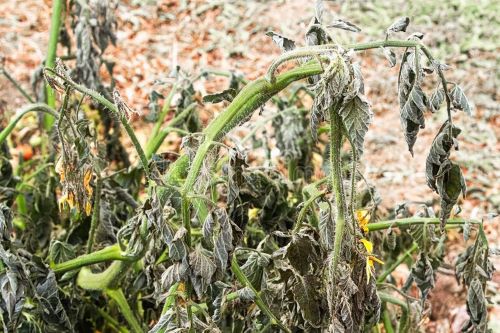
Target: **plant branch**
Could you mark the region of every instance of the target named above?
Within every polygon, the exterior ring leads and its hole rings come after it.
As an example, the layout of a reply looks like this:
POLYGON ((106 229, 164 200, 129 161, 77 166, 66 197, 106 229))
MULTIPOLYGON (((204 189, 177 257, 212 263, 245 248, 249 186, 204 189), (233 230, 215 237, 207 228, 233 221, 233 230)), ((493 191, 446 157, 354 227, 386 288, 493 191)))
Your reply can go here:
POLYGON ((17 124, 26 114, 30 112, 37 111, 47 113, 54 117, 54 118, 58 118, 58 114, 53 108, 48 105, 44 103, 35 103, 33 104, 29 104, 24 107, 17 112, 13 119, 11 119, 9 123, 0 133, 0 145, 2 144, 14 129, 17 124))
POLYGON ((3 67, 1 68, 0 69, 0 73, 2 73, 16 88, 30 103, 35 103, 35 101, 19 83, 6 71, 4 67, 3 67))
POLYGON ((260 294, 254 287, 245 275, 239 266, 237 262, 236 256, 237 248, 233 254, 231 262, 231 267, 233 272, 238 280, 242 285, 251 289, 254 294, 256 304, 260 309, 263 313, 267 315, 273 325, 277 325, 279 327, 284 331, 288 333, 291 333, 291 331, 279 321, 277 317, 275 316, 261 297, 260 294))
MULTIPOLYGON (((403 227, 412 225, 429 224, 440 224, 440 218, 430 218, 412 217, 410 218, 406 218, 370 223, 367 225, 369 232, 387 229, 392 226, 403 227)), ((460 218, 455 218, 447 220, 447 224, 452 226, 461 225, 468 223, 481 225, 483 223, 477 220, 460 218)))
POLYGON ((60 263, 50 265, 53 271, 58 274, 73 270, 78 269, 82 267, 113 260, 127 261, 131 261, 131 258, 123 254, 118 244, 114 244, 98 251, 83 255, 73 259, 60 263))
POLYGON ((109 110, 118 116, 118 117, 129 137, 138 155, 145 173, 149 179, 149 172, 148 161, 144 152, 136 136, 134 131, 130 125, 125 117, 112 102, 108 100, 97 92, 82 85, 78 84, 69 78, 60 75, 50 68, 46 68, 44 69, 52 75, 56 76, 64 81, 70 85, 76 90, 83 94, 88 95, 95 100, 103 105, 109 110))
POLYGON ((93 212, 91 220, 91 223, 87 245, 87 254, 90 254, 92 251, 95 235, 96 230, 99 222, 100 216, 100 201, 102 185, 102 179, 97 172, 97 179, 96 184, 95 197, 93 207, 93 212))
POLYGON ((131 327, 134 333, 141 333, 145 332, 137 320, 130 307, 121 288, 116 289, 106 289, 105 292, 109 297, 115 301, 119 308, 122 314, 128 323, 131 327))

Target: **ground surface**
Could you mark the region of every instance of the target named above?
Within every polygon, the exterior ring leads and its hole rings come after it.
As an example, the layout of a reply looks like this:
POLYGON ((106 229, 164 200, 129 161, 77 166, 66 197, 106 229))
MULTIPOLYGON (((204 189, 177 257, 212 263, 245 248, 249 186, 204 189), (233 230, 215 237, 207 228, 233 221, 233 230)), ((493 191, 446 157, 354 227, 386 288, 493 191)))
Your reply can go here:
MULTIPOLYGON (((106 50, 106 57, 116 62, 115 79, 124 99, 134 108, 147 114, 148 96, 158 80, 165 80, 175 62, 186 71, 195 73, 207 68, 235 70, 251 80, 263 74, 274 57, 281 53, 264 33, 273 30, 293 38, 301 45, 305 30, 313 13, 313 6, 304 6, 305 1, 292 0, 271 2, 261 1, 214 1, 141 1, 126 2, 119 5, 117 12, 118 22, 117 45, 106 50)), ((498 102, 500 92, 499 59, 500 22, 496 14, 500 8, 491 1, 350 1, 330 6, 334 14, 352 21, 364 30, 359 34, 339 34, 339 39, 346 42, 382 39, 384 30, 397 16, 408 15, 412 19, 409 32, 425 32, 425 41, 434 51, 434 55, 453 67, 447 74, 449 80, 460 83, 475 106, 473 118, 460 114, 455 115, 456 123, 463 129, 460 150, 452 155, 464 168, 469 191, 468 198, 462 203, 463 215, 480 217, 486 212, 498 213, 500 205, 500 143, 500 106, 498 102)), ((439 114, 427 115, 427 127, 419 134, 413 159, 408 152, 400 129, 396 90, 397 68, 390 69, 382 53, 370 51, 359 55, 368 95, 376 116, 367 137, 366 152, 363 162, 365 176, 375 183, 381 193, 384 207, 389 210, 401 201, 426 202, 436 197, 425 184, 425 158, 431 142, 445 115, 444 109, 439 114)), ((31 75, 43 61, 47 45, 51 1, 27 1, 5 0, 0 3, 0 51, 5 69, 28 89, 31 75)), ((431 299, 435 310, 428 327, 438 332, 455 332, 465 314, 463 290, 451 276, 441 275, 431 299)), ((25 100, 2 75, 0 79, 0 121, 5 121, 25 100)), ((446 261, 451 264, 464 244, 460 235, 451 235, 452 250, 446 261)), ((499 223, 497 218, 487 225, 490 240, 498 246, 499 223)), ((211 80, 199 88, 211 93, 220 90, 224 81, 211 80)), ((134 124, 143 140, 147 135, 148 125, 138 118, 134 124)), ((499 291, 500 277, 497 272, 492 288, 499 291)), ((498 329, 499 308, 491 310, 498 329)), ((28 133, 36 126, 30 123, 28 133)), ((67 52, 60 48, 59 55, 67 52)))

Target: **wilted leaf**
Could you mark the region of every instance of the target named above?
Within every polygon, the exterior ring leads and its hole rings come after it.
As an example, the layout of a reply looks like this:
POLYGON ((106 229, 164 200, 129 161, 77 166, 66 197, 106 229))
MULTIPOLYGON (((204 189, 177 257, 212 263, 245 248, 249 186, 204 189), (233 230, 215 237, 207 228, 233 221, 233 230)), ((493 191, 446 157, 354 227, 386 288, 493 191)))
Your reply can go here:
POLYGON ((435 282, 434 273, 430 260, 424 252, 421 252, 418 259, 413 266, 411 270, 411 275, 417 286, 420 290, 422 295, 422 299, 426 299, 429 292, 434 286, 435 282))
POLYGON ((333 249, 334 237, 334 226, 335 222, 331 209, 326 210, 321 210, 319 216, 319 233, 321 243, 327 251, 333 249))
POLYGON ((394 67, 396 65, 397 61, 395 52, 392 49, 388 48, 380 47, 386 59, 389 61, 390 67, 394 67))
POLYGON ((401 17, 394 22, 387 28, 386 33, 388 36, 390 33, 399 32, 406 32, 406 28, 407 28, 410 22, 410 21, 409 17, 401 17))
POLYGON ((67 261, 76 257, 76 252, 74 246, 65 242, 62 242, 57 240, 53 242, 52 242, 50 247, 49 254, 50 260, 54 262, 55 263, 60 263, 66 261, 67 261))
POLYGON ((191 267, 192 280, 194 289, 196 290, 198 297, 202 297, 211 281, 212 277, 216 270, 216 266, 211 256, 210 252, 205 249, 198 243, 194 250, 190 253, 189 258, 189 263, 191 267))
POLYGON ((460 86, 456 85, 451 89, 450 94, 451 99, 453 106, 457 109, 459 109, 465 112, 470 116, 472 115, 473 110, 463 90, 460 86))
POLYGON ((255 294, 252 289, 248 287, 244 287, 244 288, 238 290, 237 293, 240 300, 247 301, 253 301, 255 297, 255 294))
POLYGON ((319 245, 312 235, 305 232, 300 232, 293 236, 291 242, 287 245, 286 252, 286 256, 292 266, 297 270, 300 275, 307 275, 312 268, 320 263, 321 255, 319 245))
POLYGON ((237 94, 236 90, 232 88, 229 88, 219 93, 211 94, 203 96, 203 103, 219 103, 225 101, 231 102, 237 94))
POLYGON ((295 42, 292 40, 284 36, 272 31, 267 31, 266 35, 272 38, 273 42, 276 43, 283 52, 289 51, 295 49, 295 42))
POLYGON ((177 262, 168 267, 162 275, 161 280, 162 287, 167 291, 174 283, 182 281, 186 279, 189 266, 185 260, 181 262, 177 262))
POLYGON ((3 202, 1 203, 0 204, 0 235, 1 239, 0 240, 6 242, 10 242, 10 236, 12 229, 12 213, 9 207, 3 202))
POLYGON ((430 103, 431 109, 432 112, 436 112, 440 109, 441 105, 445 99, 445 94, 443 89, 441 88, 439 88, 434 91, 430 99, 430 103))
POLYGON ((260 291, 262 284, 264 280, 264 269, 269 265, 270 261, 268 257, 268 254, 262 253, 251 252, 245 263, 241 268, 242 271, 254 287, 256 290, 260 291))
POLYGON ((469 321, 471 322, 468 324, 475 328, 474 332, 478 332, 485 331, 487 326, 487 322, 488 312, 486 306, 486 299, 483 290, 483 286, 479 279, 475 278, 471 283, 468 289, 467 298, 467 311, 470 317, 469 321))
POLYGON ((320 296, 319 292, 320 286, 318 282, 318 277, 313 275, 308 275, 304 276, 296 275, 294 284, 292 286, 292 290, 295 300, 298 304, 303 318, 314 327, 319 327, 322 318, 320 304, 320 296))
POLYGON ((364 138, 369 126, 372 121, 373 114, 371 111, 370 106, 363 95, 359 95, 342 105, 339 111, 340 116, 346 129, 349 140, 353 145, 360 156, 363 152, 364 138))
POLYGON ((353 32, 359 32, 362 30, 361 29, 352 23, 342 19, 336 19, 336 20, 332 22, 333 23, 327 26, 329 28, 337 28, 353 32))

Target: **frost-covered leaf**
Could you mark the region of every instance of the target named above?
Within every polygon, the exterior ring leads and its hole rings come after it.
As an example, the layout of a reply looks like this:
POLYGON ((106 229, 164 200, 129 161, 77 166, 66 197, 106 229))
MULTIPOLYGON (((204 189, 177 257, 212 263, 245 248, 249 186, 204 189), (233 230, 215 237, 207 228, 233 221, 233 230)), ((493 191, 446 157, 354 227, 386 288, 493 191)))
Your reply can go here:
POLYGON ((349 140, 353 145, 360 156, 363 152, 364 138, 368 129, 368 126, 371 124, 373 116, 370 106, 363 95, 359 95, 342 105, 339 111, 340 116, 347 132, 349 140))
POLYGON ((388 36, 390 33, 399 32, 406 32, 406 30, 410 22, 410 21, 409 17, 402 17, 400 18, 399 18, 395 21, 387 28, 386 33, 388 36))
POLYGON ((57 240, 52 242, 50 247, 49 254, 50 260, 54 262, 55 263, 60 263, 75 258, 76 254, 76 252, 74 246, 65 242, 59 241, 57 240))
POLYGON ((421 252, 418 259, 413 266, 411 270, 411 275, 421 292, 423 299, 426 299, 429 292, 434 287, 435 281, 434 272, 432 267, 431 262, 425 253, 421 252))
POLYGON ((272 38, 273 42, 278 45, 279 48, 284 52, 293 50, 296 46, 294 41, 282 35, 272 31, 267 31, 266 35, 272 38))
POLYGON ((330 208, 324 210, 320 210, 319 219, 319 230, 318 228, 321 243, 326 250, 330 250, 333 249, 334 237, 334 224, 335 224, 333 215, 330 208))
POLYGON ((251 252, 243 266, 240 267, 242 271, 254 287, 259 291, 265 279, 265 273, 264 269, 269 265, 270 261, 268 254, 262 253, 251 252))
POLYGON ((409 52, 404 55, 400 70, 398 82, 398 93, 400 108, 400 119, 403 127, 405 138, 407 142, 410 153, 413 155, 413 147, 416 141, 417 135, 420 129, 425 127, 425 122, 423 113, 428 106, 428 100, 420 86, 421 81, 416 78, 421 76, 421 68, 415 68, 416 66, 415 56, 414 52, 409 52))
POLYGON ((189 267, 186 261, 177 262, 168 267, 163 273, 161 277, 161 284, 164 289, 167 290, 175 283, 185 280, 187 277, 188 269, 189 267))
POLYGON ((190 253, 189 258, 190 259, 189 263, 194 274, 200 276, 207 281, 211 281, 210 280, 216 269, 216 266, 211 256, 209 251, 205 249, 198 243, 194 250, 190 253))
POLYGON ((440 109, 441 105, 445 99, 445 94, 443 89, 441 88, 437 88, 433 93, 430 99, 430 103, 431 109, 432 112, 436 112, 440 109))
POLYGON ((203 103, 214 103, 212 104, 219 103, 225 101, 231 102, 237 94, 237 92, 234 88, 230 88, 218 93, 210 94, 203 96, 203 103))
POLYGON ((320 285, 317 276, 313 275, 308 275, 304 276, 296 275, 294 284, 292 286, 293 295, 295 300, 299 306, 303 318, 314 327, 319 327, 322 319, 321 313, 320 302, 321 297, 319 293, 320 289, 320 285))
POLYGON ((255 294, 252 289, 248 287, 245 287, 236 291, 240 300, 247 301, 253 301, 255 297, 255 294))
POLYGON ((320 263, 321 255, 321 250, 317 241, 313 236, 305 231, 294 234, 286 249, 286 256, 290 263, 297 271, 301 275, 307 275, 311 268, 320 263))
POLYGON ((392 49, 388 48, 380 47, 386 59, 389 61, 390 67, 394 67, 396 65, 397 61, 395 52, 392 49))
POLYGON ((359 32, 362 30, 361 29, 352 23, 348 21, 341 19, 336 19, 329 25, 326 26, 329 28, 337 28, 353 32, 359 32))
POLYGON ((12 217, 13 219, 12 213, 9 207, 3 202, 0 205, 0 239, 1 241, 10 242, 10 236, 12 229, 12 217))
POLYGON ((465 112, 470 116, 472 115, 473 111, 473 110, 463 90, 460 86, 456 85, 451 89, 450 94, 451 100, 454 107, 455 108, 461 110, 465 112))
POLYGON ((202 247, 200 243, 198 243, 194 250, 190 253, 189 258, 189 262, 191 269, 191 280, 198 297, 202 297, 210 283, 215 272, 217 268, 213 260, 210 252, 202 247))
POLYGON ((58 288, 54 272, 53 271, 49 271, 47 276, 36 287, 36 299, 43 310, 41 313, 44 320, 47 323, 52 327, 57 327, 60 329, 64 329, 68 332, 73 332, 72 326, 65 309, 59 297, 58 288))
MULTIPOLYGON (((486 307, 487 302, 483 290, 483 286, 480 280, 476 278, 471 283, 468 289, 467 298, 467 312, 469 315, 469 321, 466 325, 474 328, 473 332, 484 332, 487 326, 487 319, 488 315, 487 306, 486 307)), ((471 330, 467 330, 468 333, 471 330)))

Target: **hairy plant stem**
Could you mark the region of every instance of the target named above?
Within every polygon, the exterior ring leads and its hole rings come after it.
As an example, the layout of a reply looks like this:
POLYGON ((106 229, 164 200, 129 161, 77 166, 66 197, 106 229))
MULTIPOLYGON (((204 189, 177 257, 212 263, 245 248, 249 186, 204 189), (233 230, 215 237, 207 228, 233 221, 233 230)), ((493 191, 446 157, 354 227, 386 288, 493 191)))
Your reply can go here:
MULTIPOLYGON (((52 12, 50 32, 48 46, 47 54, 44 66, 47 68, 53 69, 55 65, 55 61, 58 41, 61 23, 61 17, 62 11, 64 4, 64 0, 54 0, 52 7, 52 12)), ((55 94, 52 88, 47 83, 46 87, 47 99, 47 103, 51 108, 55 108, 55 94)), ((53 117, 44 117, 44 126, 47 131, 51 128, 55 121, 53 117)))
POLYGON ((61 263, 55 264, 51 264, 51 268, 54 272, 58 274, 73 270, 78 269, 82 267, 94 264, 105 262, 112 260, 126 261, 130 261, 131 258, 123 254, 118 244, 114 244, 98 251, 83 255, 78 257, 61 263))
POLYGON ((334 192, 334 196, 336 208, 335 229, 335 233, 334 246, 332 256, 331 271, 335 274, 341 253, 341 249, 342 245, 345 227, 346 209, 346 205, 342 180, 341 161, 342 128, 342 121, 336 109, 333 106, 330 110, 330 170, 332 186, 334 192))
POLYGON ((95 233, 99 222, 100 216, 100 201, 102 185, 102 179, 98 172, 97 174, 96 186, 95 193, 95 197, 93 207, 93 212, 91 220, 91 224, 89 232, 89 235, 87 243, 87 254, 91 254, 95 237, 95 233))
POLYGON ((260 294, 251 283, 245 275, 239 266, 236 257, 237 248, 233 254, 231 262, 231 267, 233 272, 238 280, 242 285, 251 289, 254 294, 255 299, 255 303, 264 314, 269 318, 272 325, 276 325, 284 331, 290 333, 291 331, 279 321, 277 317, 275 316, 261 297, 260 294))
MULTIPOLYGON (((391 228, 389 227, 408 227, 411 225, 429 224, 433 224, 437 225, 441 223, 439 218, 430 218, 412 217, 410 218, 406 218, 370 223, 367 225, 369 232, 391 228)), ((463 225, 467 223, 482 225, 482 222, 477 220, 460 218, 454 218, 447 220, 447 225, 456 226, 463 225)))
POLYGON ((2 144, 14 129, 18 122, 27 114, 34 111, 42 112, 50 114, 53 118, 58 118, 58 114, 53 108, 48 105, 44 103, 36 103, 32 104, 28 104, 18 111, 17 111, 15 116, 11 119, 9 123, 0 133, 0 145, 2 144))
POLYGON ((106 289, 105 292, 109 297, 115 301, 120 310, 120 311, 128 323, 131 327, 134 333, 140 333, 144 332, 144 331, 140 324, 137 320, 130 307, 121 288, 116 289, 106 289))
POLYGON ((295 233, 299 231, 303 223, 302 222, 305 217, 306 214, 310 207, 314 202, 315 200, 324 195, 325 195, 326 191, 319 191, 313 195, 305 201, 299 213, 293 229, 294 234, 295 233))

